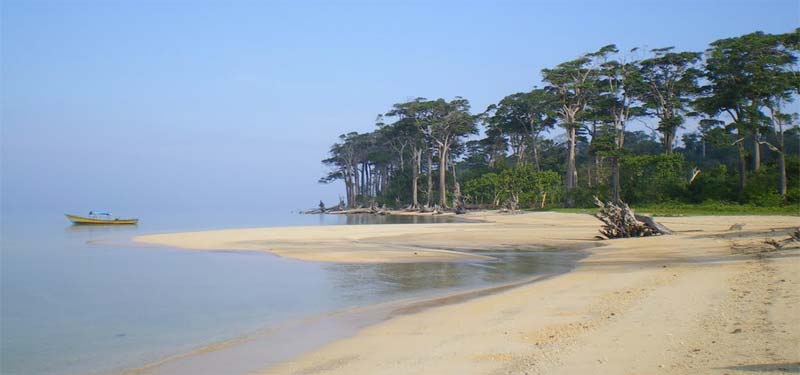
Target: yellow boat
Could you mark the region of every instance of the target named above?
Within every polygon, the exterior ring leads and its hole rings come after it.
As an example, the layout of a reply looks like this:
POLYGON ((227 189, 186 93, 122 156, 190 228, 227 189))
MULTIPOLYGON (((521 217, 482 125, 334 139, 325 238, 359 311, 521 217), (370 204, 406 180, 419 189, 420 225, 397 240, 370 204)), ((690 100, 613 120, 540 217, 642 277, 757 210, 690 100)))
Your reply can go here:
POLYGON ((114 217, 109 212, 102 212, 90 211, 88 217, 66 214, 64 215, 74 224, 81 225, 85 224, 98 225, 135 225, 138 223, 138 219, 122 219, 114 217))

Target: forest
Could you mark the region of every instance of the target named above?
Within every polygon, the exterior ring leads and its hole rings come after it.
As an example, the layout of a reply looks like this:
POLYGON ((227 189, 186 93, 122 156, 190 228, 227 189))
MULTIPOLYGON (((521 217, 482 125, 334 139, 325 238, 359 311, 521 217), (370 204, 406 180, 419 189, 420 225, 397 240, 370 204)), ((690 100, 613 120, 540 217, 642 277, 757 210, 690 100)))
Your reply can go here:
POLYGON ((783 34, 754 33, 713 41, 705 51, 678 51, 671 47, 644 50, 637 48, 622 50, 611 44, 541 71, 542 86, 503 97, 481 112, 473 110, 467 98, 431 99, 420 97, 386 107, 370 133, 345 133, 331 146, 329 158, 322 161, 331 169, 320 183, 344 182, 339 208, 380 207, 417 210, 471 208, 544 209, 559 207, 593 207, 594 199, 638 205, 657 204, 734 204, 752 207, 797 207, 800 203, 800 132, 798 114, 791 110, 800 90, 800 75, 797 64, 800 29, 783 34))

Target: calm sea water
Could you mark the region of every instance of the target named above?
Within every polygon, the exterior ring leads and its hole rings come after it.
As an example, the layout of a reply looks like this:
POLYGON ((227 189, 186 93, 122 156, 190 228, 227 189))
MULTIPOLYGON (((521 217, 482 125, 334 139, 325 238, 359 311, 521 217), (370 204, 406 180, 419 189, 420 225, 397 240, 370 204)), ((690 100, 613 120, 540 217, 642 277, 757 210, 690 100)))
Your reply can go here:
POLYGON ((346 308, 509 282, 551 270, 553 266, 526 252, 497 252, 498 262, 360 265, 302 262, 259 253, 235 252, 202 252, 137 246, 126 241, 133 236, 147 233, 254 226, 305 225, 346 225, 451 221, 447 218, 354 215, 350 216, 278 213, 224 216, 154 215, 143 217, 140 226, 121 227, 72 226, 59 214, 20 214, 12 222, 6 214, 2 224, 1 254, 2 300, 0 320, 0 369, 3 374, 80 374, 111 373, 148 363, 219 341, 237 337, 273 324, 346 308))

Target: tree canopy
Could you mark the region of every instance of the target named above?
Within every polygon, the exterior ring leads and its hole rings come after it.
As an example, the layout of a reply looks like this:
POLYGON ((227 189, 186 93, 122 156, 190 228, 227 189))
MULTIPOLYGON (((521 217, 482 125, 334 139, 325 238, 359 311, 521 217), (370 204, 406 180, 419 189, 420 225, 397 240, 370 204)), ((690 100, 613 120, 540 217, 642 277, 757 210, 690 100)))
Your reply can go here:
POLYGON ((421 97, 392 105, 378 120, 374 132, 343 134, 330 150, 330 157, 323 161, 331 170, 320 182, 344 181, 346 206, 384 205, 420 209, 435 202, 444 209, 453 201, 463 199, 470 206, 541 208, 554 205, 577 206, 592 205, 592 196, 613 200, 623 199, 633 203, 725 201, 764 205, 800 203, 800 133, 797 114, 788 110, 800 91, 800 75, 797 70, 799 30, 781 34, 754 33, 712 41, 705 53, 659 48, 644 52, 636 47, 623 52, 612 44, 541 71, 544 87, 509 94, 479 113, 472 113, 469 100, 461 97, 431 100, 421 97), (630 129, 634 123, 651 131, 630 129))

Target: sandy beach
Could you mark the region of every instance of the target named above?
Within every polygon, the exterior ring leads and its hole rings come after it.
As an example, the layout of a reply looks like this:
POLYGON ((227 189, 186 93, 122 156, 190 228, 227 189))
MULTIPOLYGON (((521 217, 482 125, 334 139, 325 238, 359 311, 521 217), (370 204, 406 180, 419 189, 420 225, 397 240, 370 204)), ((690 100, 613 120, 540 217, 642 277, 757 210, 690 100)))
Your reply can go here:
POLYGON ((406 262, 481 259, 480 250, 506 250, 588 248, 589 255, 572 272, 474 299, 402 314, 359 331, 356 335, 326 345, 281 364, 260 370, 262 374, 553 374, 601 373, 612 374, 671 374, 798 373, 800 369, 800 250, 765 251, 764 238, 785 238, 788 228, 800 225, 798 217, 767 216, 673 217, 656 219, 678 233, 668 236, 602 241, 595 239, 600 222, 588 215, 543 212, 513 215, 484 212, 467 214, 467 218, 483 221, 474 223, 264 228, 137 236, 136 241, 195 250, 267 251, 280 256, 311 261, 344 262, 406 262), (728 230, 735 223, 746 224, 740 232, 728 230))

